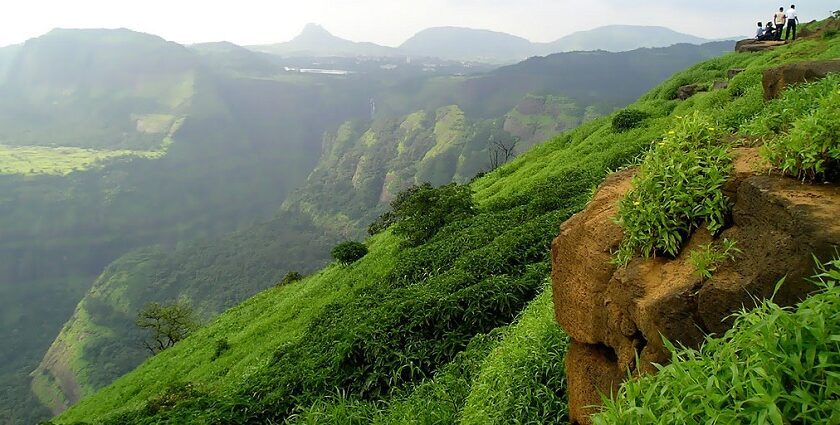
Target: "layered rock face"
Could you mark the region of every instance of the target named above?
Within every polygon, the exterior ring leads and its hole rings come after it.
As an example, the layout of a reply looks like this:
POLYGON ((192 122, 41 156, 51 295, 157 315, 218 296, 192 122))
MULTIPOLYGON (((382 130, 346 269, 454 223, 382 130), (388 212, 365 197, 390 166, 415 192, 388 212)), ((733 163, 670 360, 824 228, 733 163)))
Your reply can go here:
POLYGON ((790 305, 805 297, 813 288, 804 280, 814 273, 814 256, 825 260, 837 251, 840 241, 840 185, 808 185, 792 179, 754 171, 757 156, 754 150, 742 149, 737 154, 734 175, 725 189, 734 205, 730 225, 719 237, 737 241, 740 251, 735 260, 721 265, 710 279, 703 281, 688 261, 689 252, 714 239, 706 230, 699 231, 692 235, 677 258, 638 258, 621 268, 610 264, 611 253, 619 246, 623 230, 612 221, 618 211, 617 203, 629 188, 634 169, 608 177, 586 209, 563 224, 559 235, 552 244, 553 269, 552 274, 556 319, 574 341, 566 361, 571 422, 588 425, 590 416, 601 403, 601 395, 616 391, 620 383, 630 375, 655 372, 654 363, 665 364, 672 358, 661 337, 688 346, 697 347, 707 333, 721 334, 731 326, 731 314, 773 295, 779 281, 786 280, 775 295, 776 303, 790 305))
POLYGON ((772 68, 764 71, 762 80, 765 100, 771 100, 777 97, 786 87, 791 85, 814 81, 824 78, 830 73, 840 73, 840 59, 835 59, 831 60, 808 61, 790 64, 772 68))

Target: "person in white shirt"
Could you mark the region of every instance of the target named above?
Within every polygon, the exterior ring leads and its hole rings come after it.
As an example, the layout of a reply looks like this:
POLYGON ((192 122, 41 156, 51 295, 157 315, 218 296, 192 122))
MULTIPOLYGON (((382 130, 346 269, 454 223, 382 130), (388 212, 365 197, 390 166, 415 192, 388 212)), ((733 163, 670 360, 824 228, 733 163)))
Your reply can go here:
POLYGON ((792 40, 796 40, 796 27, 799 21, 797 13, 795 7, 795 5, 791 5, 785 14, 787 19, 787 28, 785 36, 785 41, 790 37, 792 31, 792 40))
POLYGON ((786 22, 786 15, 783 7, 780 7, 778 12, 774 13, 774 22, 776 29, 776 40, 781 40, 783 32, 782 32, 786 22))
POLYGON ((761 22, 758 22, 757 27, 756 33, 756 37, 754 37, 758 40, 761 40, 764 34, 764 28, 761 22))

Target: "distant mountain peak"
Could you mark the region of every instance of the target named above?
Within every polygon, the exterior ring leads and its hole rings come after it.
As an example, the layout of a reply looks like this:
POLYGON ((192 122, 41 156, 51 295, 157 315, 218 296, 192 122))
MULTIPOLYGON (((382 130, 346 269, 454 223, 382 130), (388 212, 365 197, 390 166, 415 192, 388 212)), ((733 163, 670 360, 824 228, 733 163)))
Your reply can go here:
POLYGON ((307 23, 300 34, 291 41, 294 42, 316 43, 328 41, 333 41, 340 38, 335 36, 324 28, 324 27, 316 23, 307 23))

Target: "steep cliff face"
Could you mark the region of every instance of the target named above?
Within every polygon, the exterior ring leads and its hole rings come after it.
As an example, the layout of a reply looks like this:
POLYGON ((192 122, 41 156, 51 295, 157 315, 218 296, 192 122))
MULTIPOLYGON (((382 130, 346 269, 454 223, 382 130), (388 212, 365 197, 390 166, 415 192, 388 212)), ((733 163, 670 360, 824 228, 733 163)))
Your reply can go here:
POLYGON ((600 403, 602 394, 614 393, 629 373, 655 373, 654 364, 668 363, 671 356, 662 339, 688 346, 698 346, 706 333, 720 334, 731 326, 730 315, 738 310, 755 305, 757 300, 772 296, 779 305, 791 305, 805 297, 813 288, 804 279, 813 274, 814 256, 826 260, 840 247, 840 184, 806 184, 790 178, 759 172, 761 166, 754 149, 740 149, 736 151, 735 171, 725 189, 733 204, 730 226, 715 239, 705 229, 692 235, 677 258, 636 258, 623 268, 610 264, 611 256, 622 240, 622 229, 612 221, 617 214, 617 203, 629 188, 635 169, 617 173, 605 181, 588 207, 565 223, 552 246, 553 269, 552 274, 556 319, 574 340, 566 358, 569 389, 570 416, 573 423, 589 424, 589 416, 600 403), (702 245, 725 240, 736 241, 739 251, 734 260, 721 264, 708 280, 697 273, 689 258, 702 245), (777 282, 784 278, 786 283, 777 288, 777 282))
POLYGON ((425 182, 440 185, 452 182, 465 183, 481 172, 489 171, 548 138, 598 116, 597 107, 584 108, 567 98, 529 95, 513 110, 504 116, 494 119, 470 119, 457 104, 430 110, 421 110, 396 119, 379 119, 371 123, 345 122, 336 131, 325 134, 321 159, 305 185, 284 203, 284 209, 302 213, 310 217, 320 226, 348 236, 358 237, 363 226, 373 220, 399 192, 413 185, 425 182))

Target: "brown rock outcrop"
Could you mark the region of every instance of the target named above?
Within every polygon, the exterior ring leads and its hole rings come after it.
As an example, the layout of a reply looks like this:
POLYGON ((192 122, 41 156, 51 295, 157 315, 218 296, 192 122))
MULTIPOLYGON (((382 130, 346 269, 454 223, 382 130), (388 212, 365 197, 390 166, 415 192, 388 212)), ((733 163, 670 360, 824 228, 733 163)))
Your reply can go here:
POLYGON ((765 100, 771 100, 777 97, 785 87, 794 84, 815 81, 824 78, 830 73, 840 73, 840 59, 834 59, 832 60, 808 61, 785 65, 765 70, 763 74, 763 80, 764 96, 765 100))
POLYGON ((740 53, 755 52, 759 52, 771 49, 785 44, 787 43, 784 41, 764 40, 748 39, 747 39, 736 42, 735 51, 740 53))
POLYGON ((727 78, 731 80, 733 78, 737 75, 745 71, 745 69, 743 68, 732 68, 727 71, 727 78))
POLYGON ((678 88, 676 95, 678 99, 682 100, 686 100, 698 92, 698 86, 695 84, 688 84, 690 85, 685 85, 678 88))
POLYGON ((722 333, 731 326, 730 315, 745 306, 754 305, 755 299, 771 296, 779 280, 787 276, 775 299, 779 304, 790 305, 801 299, 813 289, 804 279, 813 273, 813 255, 825 259, 832 255, 840 244, 840 185, 807 185, 793 179, 756 172, 757 157, 754 149, 739 150, 733 177, 725 188, 734 204, 730 226, 718 237, 734 240, 741 251, 735 260, 720 266, 711 279, 703 282, 686 259, 693 249, 714 239, 707 231, 701 230, 692 235, 677 258, 634 259, 622 269, 609 264, 611 253, 621 241, 623 230, 611 220, 617 213, 617 203, 629 188, 633 169, 608 177, 586 209, 563 224, 559 235, 552 244, 552 277, 556 319, 574 341, 566 363, 569 389, 571 423, 589 424, 590 405, 600 404, 600 395, 614 392, 627 373, 654 372, 653 363, 667 363, 671 357, 661 337, 689 346, 698 346, 706 333, 722 333))

